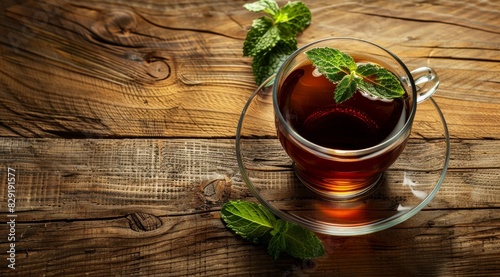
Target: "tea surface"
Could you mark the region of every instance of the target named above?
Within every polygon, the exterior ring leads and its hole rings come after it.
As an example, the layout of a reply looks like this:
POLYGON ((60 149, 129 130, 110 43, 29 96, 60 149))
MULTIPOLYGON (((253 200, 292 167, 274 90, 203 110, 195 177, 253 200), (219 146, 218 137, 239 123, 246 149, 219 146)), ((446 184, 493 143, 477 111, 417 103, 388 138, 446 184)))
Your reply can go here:
POLYGON ((375 100, 357 91, 353 97, 339 105, 335 103, 333 96, 336 86, 321 75, 313 74, 314 68, 309 62, 293 70, 281 87, 278 100, 280 109, 285 119, 301 136, 310 141, 321 146, 334 149, 351 150, 367 148, 376 145, 392 135, 404 125, 407 116, 406 107, 403 98, 390 100, 375 100))

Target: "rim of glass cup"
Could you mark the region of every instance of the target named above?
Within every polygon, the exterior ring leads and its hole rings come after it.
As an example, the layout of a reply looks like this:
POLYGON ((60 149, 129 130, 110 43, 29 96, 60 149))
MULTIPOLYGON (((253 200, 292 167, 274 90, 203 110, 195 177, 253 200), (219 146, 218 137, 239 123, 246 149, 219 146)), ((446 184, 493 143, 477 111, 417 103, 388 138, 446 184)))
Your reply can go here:
POLYGON ((281 124, 291 136, 301 144, 315 151, 331 156, 361 156, 373 153, 384 149, 390 146, 411 128, 416 113, 417 103, 417 90, 414 80, 410 71, 402 61, 394 54, 385 48, 367 40, 351 37, 338 37, 334 38, 326 38, 314 41, 301 47, 292 53, 283 63, 278 70, 274 78, 272 94, 273 98, 273 106, 276 114, 281 124), (279 76, 282 75, 283 70, 290 64, 295 57, 299 55, 307 48, 319 43, 330 41, 337 41, 340 40, 351 40, 364 43, 371 45, 386 53, 394 59, 402 68, 408 77, 409 84, 411 85, 412 103, 410 114, 403 127, 395 134, 391 137, 383 141, 376 145, 366 148, 351 150, 343 150, 324 147, 309 141, 304 138, 293 129, 286 121, 280 111, 277 100, 279 76))

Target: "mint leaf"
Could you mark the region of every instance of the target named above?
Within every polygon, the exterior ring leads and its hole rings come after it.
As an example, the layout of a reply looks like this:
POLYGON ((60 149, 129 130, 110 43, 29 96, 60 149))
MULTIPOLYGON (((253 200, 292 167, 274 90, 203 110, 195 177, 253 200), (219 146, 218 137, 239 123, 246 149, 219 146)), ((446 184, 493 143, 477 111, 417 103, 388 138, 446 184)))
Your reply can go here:
POLYGON ((336 103, 341 103, 352 97, 356 91, 357 85, 358 85, 357 80, 358 80, 355 75, 353 71, 350 75, 345 75, 337 85, 334 96, 336 103))
POLYGON ((277 3, 273 0, 259 0, 261 1, 256 1, 258 2, 244 4, 244 7, 248 10, 254 12, 261 12, 263 11, 271 15, 274 15, 279 12, 279 7, 277 3))
POLYGON ((252 27, 247 34, 246 39, 243 46, 243 55, 255 57, 264 52, 268 51, 274 47, 280 39, 279 32, 278 28, 276 27, 271 19, 267 17, 262 17, 253 21, 252 27))
POLYGON ((256 2, 245 4, 244 7, 253 12, 265 12, 269 16, 264 16, 253 21, 251 29, 248 32, 243 47, 243 56, 249 56, 254 58, 252 66, 256 82, 259 84, 275 73, 285 59, 297 49, 297 43, 296 36, 306 28, 311 23, 311 13, 307 6, 301 2, 297 1, 288 3, 280 9, 275 0, 261 0, 256 2))
POLYGON ((281 37, 286 38, 294 37, 304 30, 311 22, 311 13, 307 6, 301 2, 297 1, 295 2, 289 2, 273 17, 277 26, 280 30, 281 37))
POLYGON ((267 243, 271 238, 271 232, 276 221, 275 216, 261 205, 256 203, 240 201, 232 201, 224 204, 221 211, 221 217, 226 222, 227 226, 238 234, 254 243, 267 243))
POLYGON ((308 230, 303 228, 299 225, 288 223, 289 227, 285 233, 286 248, 286 252, 291 255, 298 258, 305 259, 311 259, 320 257, 325 254, 325 250, 321 241, 316 235, 308 230))
POLYGON ((221 211, 221 216, 226 225, 238 234, 254 243, 268 243, 268 252, 275 260, 284 252, 298 258, 307 259, 317 258, 324 255, 325 251, 321 241, 314 233, 296 224, 280 219, 276 219, 276 217, 262 205, 250 202, 242 201, 231 201, 224 204, 221 211))
POLYGON ((317 258, 325 254, 325 250, 321 241, 314 233, 296 224, 285 221, 279 218, 276 223, 274 231, 275 233, 269 244, 268 251, 273 258, 277 259, 283 251, 295 257, 303 259, 310 259, 317 258))
POLYGON ((286 251, 286 237, 282 231, 282 230, 284 226, 287 222, 280 219, 276 221, 276 224, 275 228, 271 233, 273 236, 269 243, 268 248, 268 252, 275 260, 277 259, 281 256, 282 252, 286 251))
POLYGON ((374 95, 382 98, 389 99, 398 98, 404 95, 405 92, 400 82, 396 76, 386 69, 380 66, 373 64, 363 64, 357 67, 356 74, 362 78, 362 80, 358 85, 361 89, 374 95))
POLYGON ((316 48, 309 50, 305 53, 308 59, 309 59, 322 75, 332 82, 338 82, 346 75, 352 74, 350 73, 356 70, 357 66, 354 60, 348 55, 336 49, 331 48, 327 47, 321 48, 316 48))
POLYGON ((281 41, 278 42, 273 51, 268 52, 259 56, 254 57, 252 65, 253 70, 256 84, 260 84, 264 82, 264 81, 274 74, 276 70, 286 59, 290 54, 292 52, 296 50, 296 41, 292 40, 291 42, 281 41))
POLYGON ((388 70, 376 64, 366 63, 357 65, 352 57, 340 50, 328 47, 310 49, 304 53, 307 57, 321 74, 333 83, 337 83, 335 91, 334 98, 336 103, 341 103, 352 97, 358 88, 365 92, 381 98, 388 99, 398 98, 404 95, 405 91, 397 77, 388 70))

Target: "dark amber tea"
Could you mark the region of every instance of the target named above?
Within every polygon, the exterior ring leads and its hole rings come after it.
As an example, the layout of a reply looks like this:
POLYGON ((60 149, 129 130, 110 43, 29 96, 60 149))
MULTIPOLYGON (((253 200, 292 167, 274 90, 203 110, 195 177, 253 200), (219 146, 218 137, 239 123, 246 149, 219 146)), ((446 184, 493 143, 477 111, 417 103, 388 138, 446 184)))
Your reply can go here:
MULTIPOLYGON (((317 72, 310 62, 306 62, 292 69, 279 88, 277 98, 280 112, 287 124, 300 136, 311 143, 319 146, 337 151, 344 151, 359 150, 373 147, 392 137, 400 131, 406 123, 409 114, 408 109, 407 97, 392 99, 381 99, 357 90, 353 97, 342 103, 336 104, 333 97, 336 85, 317 72)), ((383 171, 387 169, 398 157, 405 145, 405 141, 374 155, 349 157, 349 155, 339 157, 333 156, 321 155, 297 142, 284 129, 277 120, 279 138, 289 156, 294 160, 295 171, 300 179, 311 188, 325 194, 348 195, 354 192, 363 190, 377 183, 383 171)))
POLYGON ((372 99, 364 93, 357 91, 352 98, 340 104, 335 104, 332 96, 336 86, 321 75, 317 76, 313 73, 314 67, 310 64, 306 64, 293 71, 286 79, 279 93, 279 104, 281 112, 287 122, 304 138, 323 147, 346 150, 354 150, 366 148, 376 145, 392 134, 394 130, 400 129, 405 122, 405 106, 402 98, 388 100, 372 99))

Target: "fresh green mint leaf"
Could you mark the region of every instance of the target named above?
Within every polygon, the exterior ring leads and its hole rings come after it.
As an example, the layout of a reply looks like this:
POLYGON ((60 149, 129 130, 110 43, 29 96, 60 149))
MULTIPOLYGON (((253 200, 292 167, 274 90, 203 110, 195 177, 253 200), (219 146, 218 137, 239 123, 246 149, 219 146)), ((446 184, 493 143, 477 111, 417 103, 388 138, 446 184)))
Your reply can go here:
POLYGON ((373 64, 362 64, 357 67, 356 74, 362 78, 362 81, 358 85, 362 90, 367 92, 371 94, 385 99, 389 99, 398 98, 404 95, 405 92, 400 82, 396 76, 386 69, 380 66, 373 64))
POLYGON ((256 2, 245 4, 244 7, 249 10, 255 12, 264 12, 269 15, 254 20, 251 28, 248 32, 243 47, 243 56, 248 56, 254 58, 252 66, 256 82, 259 84, 275 73, 281 65, 284 60, 297 49, 297 43, 296 36, 306 28, 311 23, 311 13, 307 6, 300 1, 290 2, 285 5, 280 9, 275 0, 261 0, 256 2), (265 69, 260 67, 265 65, 265 69))
POLYGON ((326 47, 310 49, 304 53, 307 57, 321 74, 333 83, 337 83, 335 91, 334 98, 336 103, 341 103, 352 97, 358 88, 363 91, 375 96, 385 99, 392 99, 402 97, 405 92, 398 78, 388 70, 378 65, 369 63, 365 63, 357 65, 353 58, 337 49, 326 47))
POLYGON ((267 52, 275 46, 280 39, 279 32, 278 28, 276 27, 271 19, 267 17, 262 17, 253 21, 252 28, 248 32, 243 47, 243 55, 255 57, 267 52))
POLYGON ((301 32, 310 24, 311 18, 311 11, 301 2, 289 2, 280 10, 278 6, 274 0, 262 0, 249 4, 245 4, 246 8, 252 11, 263 11, 271 15, 271 18, 265 16, 254 20, 251 28, 247 34, 243 48, 243 55, 246 56, 256 57, 268 52, 272 52, 278 41, 294 41, 296 47, 296 35, 301 32))
POLYGON ((275 47, 273 51, 268 52, 259 56, 254 57, 252 65, 253 70, 256 84, 260 84, 262 83, 275 73, 275 72, 291 53, 297 49, 295 38, 289 42, 283 41, 279 41, 275 47))
POLYGON ((279 12, 279 7, 275 0, 261 0, 260 1, 256 1, 258 2, 244 4, 244 7, 248 10, 254 12, 265 12, 273 16, 279 12))
POLYGON ((238 234, 254 243, 267 243, 271 238, 271 232, 274 228, 276 220, 275 216, 269 211, 261 205, 255 203, 243 201, 231 201, 224 204, 221 211, 221 217, 227 225, 230 228, 238 234))
POLYGON ((310 25, 311 19, 311 13, 307 6, 303 3, 298 1, 287 3, 274 18, 276 24, 280 30, 282 37, 295 37, 301 32, 308 26, 310 25))
POLYGON ((292 256, 303 259, 311 259, 320 257, 325 254, 325 250, 321 241, 314 233, 296 224, 285 221, 281 219, 278 219, 275 226, 275 234, 271 240, 268 247, 268 251, 273 258, 277 259, 281 254, 282 252, 286 252, 292 256))
POLYGON ((337 85, 334 96, 336 103, 341 103, 352 97, 356 91, 357 85, 357 81, 358 81, 354 73, 353 71, 350 75, 345 75, 337 85))
POLYGON ((268 248, 268 252, 271 257, 276 260, 280 257, 282 253, 286 251, 286 237, 282 231, 282 230, 287 223, 287 222, 280 219, 278 219, 276 223, 275 229, 271 233, 273 236, 269 243, 268 248))
POLYGON ((328 47, 323 47, 321 48, 314 48, 305 52, 308 59, 309 59, 322 75, 332 82, 339 82, 346 75, 350 75, 352 71, 356 70, 357 66, 353 58, 346 54, 336 49, 328 47))
POLYGON ((321 241, 315 234, 308 230, 296 224, 289 223, 287 222, 288 227, 284 233, 286 244, 286 252, 291 255, 298 258, 305 259, 311 259, 320 257, 325 254, 325 250, 323 245, 321 241))
POLYGON ((279 258, 282 253, 285 252, 297 258, 308 259, 318 258, 326 253, 321 241, 314 233, 296 224, 280 219, 276 219, 276 217, 262 205, 245 201, 229 201, 223 205, 221 212, 221 216, 226 225, 238 234, 254 243, 268 243, 268 253, 275 259, 279 258))

